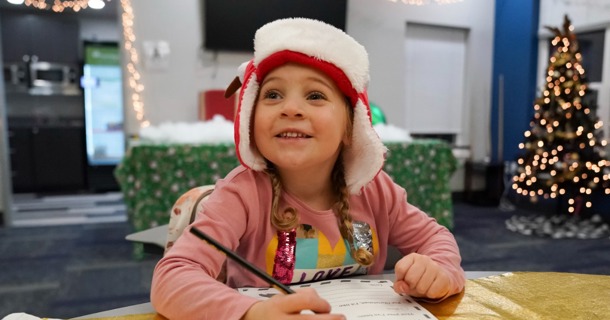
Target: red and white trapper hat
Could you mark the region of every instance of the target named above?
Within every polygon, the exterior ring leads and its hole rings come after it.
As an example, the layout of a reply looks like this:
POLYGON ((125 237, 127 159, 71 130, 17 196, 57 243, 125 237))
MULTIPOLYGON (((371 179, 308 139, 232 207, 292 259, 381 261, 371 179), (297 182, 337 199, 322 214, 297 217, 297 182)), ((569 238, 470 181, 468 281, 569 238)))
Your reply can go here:
MULTIPOLYGON (((239 67, 239 80, 243 85, 239 96, 238 113, 235 120, 234 135, 238 158, 245 167, 258 171, 266 169, 267 164, 252 141, 251 121, 260 83, 271 70, 284 64, 291 62, 313 67, 322 71, 332 78, 340 89, 349 99, 354 109, 353 131, 351 144, 343 146, 343 158, 346 184, 350 193, 356 194, 379 173, 383 166, 386 149, 371 124, 371 115, 366 91, 369 80, 369 66, 368 55, 364 47, 340 29, 320 21, 304 18, 288 18, 270 22, 257 30, 254 40, 254 58, 239 67)), ((234 81, 226 91, 229 96, 238 89, 241 83, 234 81)))

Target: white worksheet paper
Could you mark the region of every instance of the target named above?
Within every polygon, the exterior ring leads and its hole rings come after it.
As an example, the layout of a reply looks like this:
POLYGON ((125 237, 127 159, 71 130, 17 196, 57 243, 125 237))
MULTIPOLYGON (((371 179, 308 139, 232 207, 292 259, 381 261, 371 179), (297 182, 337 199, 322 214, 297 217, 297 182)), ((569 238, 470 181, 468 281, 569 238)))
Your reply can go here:
MULTIPOLYGON (((331 280, 291 286, 294 290, 308 287, 315 288, 319 295, 328 301, 332 307, 332 313, 344 314, 349 320, 360 319, 403 320, 407 319, 427 320, 438 319, 410 297, 397 294, 392 287, 393 283, 389 280, 340 279, 331 280)), ((281 292, 273 288, 240 288, 239 290, 242 294, 262 299, 267 299, 281 292)))

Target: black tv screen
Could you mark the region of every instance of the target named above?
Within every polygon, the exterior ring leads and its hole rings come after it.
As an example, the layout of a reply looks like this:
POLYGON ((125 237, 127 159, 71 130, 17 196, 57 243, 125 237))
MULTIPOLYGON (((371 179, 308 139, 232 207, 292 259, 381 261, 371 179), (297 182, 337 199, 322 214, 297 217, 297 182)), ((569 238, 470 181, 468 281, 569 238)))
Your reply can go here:
POLYGON ((204 48, 208 50, 219 51, 232 51, 251 52, 253 48, 253 42, 255 31, 266 23, 281 18, 301 17, 321 20, 345 31, 346 23, 347 0, 202 0, 203 4, 204 48))

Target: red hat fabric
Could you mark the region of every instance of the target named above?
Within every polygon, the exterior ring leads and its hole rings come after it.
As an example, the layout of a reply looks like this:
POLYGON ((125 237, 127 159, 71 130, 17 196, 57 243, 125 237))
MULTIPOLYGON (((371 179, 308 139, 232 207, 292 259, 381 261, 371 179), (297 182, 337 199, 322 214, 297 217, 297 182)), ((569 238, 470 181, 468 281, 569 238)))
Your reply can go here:
POLYGON ((266 162, 252 141, 251 124, 255 102, 258 94, 260 82, 273 69, 289 62, 302 64, 321 70, 334 80, 339 88, 349 98, 354 110, 353 130, 351 143, 344 146, 343 157, 346 183, 350 193, 356 194, 377 175, 383 166, 386 149, 371 125, 370 109, 366 90, 369 80, 369 66, 368 55, 364 47, 340 29, 320 21, 304 18, 291 18, 277 20, 264 25, 256 32, 254 42, 254 58, 239 67, 239 76, 243 84, 239 99, 238 112, 235 121, 235 142, 238 157, 243 166, 259 172, 266 168, 266 162))

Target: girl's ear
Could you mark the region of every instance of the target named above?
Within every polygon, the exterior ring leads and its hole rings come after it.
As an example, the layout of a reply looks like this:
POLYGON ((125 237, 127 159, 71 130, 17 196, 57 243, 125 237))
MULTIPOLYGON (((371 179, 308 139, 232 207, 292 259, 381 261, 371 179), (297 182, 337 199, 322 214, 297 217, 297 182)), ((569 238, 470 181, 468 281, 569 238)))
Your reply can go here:
POLYGON ((345 130, 342 141, 342 144, 345 146, 349 146, 351 143, 351 135, 349 131, 350 130, 345 130))

